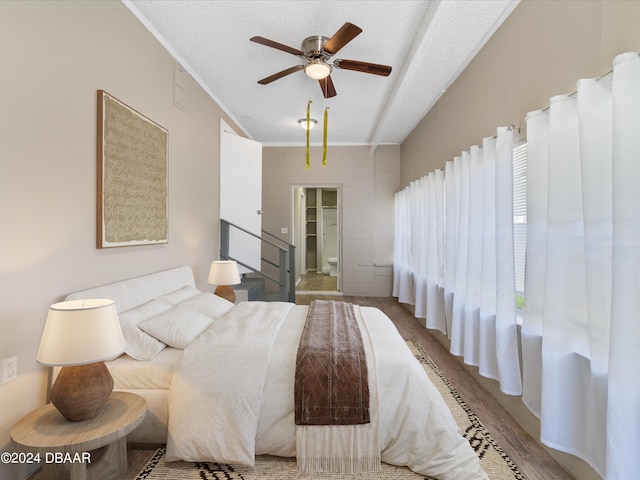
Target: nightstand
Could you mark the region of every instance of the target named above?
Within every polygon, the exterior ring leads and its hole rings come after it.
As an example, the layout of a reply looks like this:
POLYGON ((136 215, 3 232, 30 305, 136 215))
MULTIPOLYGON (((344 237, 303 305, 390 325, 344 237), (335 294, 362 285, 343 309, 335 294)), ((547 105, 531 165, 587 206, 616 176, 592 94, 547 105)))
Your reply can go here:
POLYGON ((11 437, 20 452, 27 452, 38 455, 43 466, 44 479, 60 479, 63 472, 68 471, 68 479, 73 480, 90 480, 106 479, 125 472, 127 468, 127 452, 126 435, 139 426, 146 413, 146 402, 141 396, 125 392, 113 392, 100 413, 92 419, 78 422, 71 422, 65 419, 52 404, 48 404, 28 414, 11 429, 11 437))

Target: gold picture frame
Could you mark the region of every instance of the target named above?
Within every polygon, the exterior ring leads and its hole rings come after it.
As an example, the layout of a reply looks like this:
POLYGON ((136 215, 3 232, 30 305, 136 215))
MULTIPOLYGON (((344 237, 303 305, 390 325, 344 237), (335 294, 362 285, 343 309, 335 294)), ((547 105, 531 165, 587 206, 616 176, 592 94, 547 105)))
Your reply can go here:
POLYGON ((168 131, 159 125, 104 91, 98 89, 97 94, 97 248, 103 248, 168 243, 168 131))

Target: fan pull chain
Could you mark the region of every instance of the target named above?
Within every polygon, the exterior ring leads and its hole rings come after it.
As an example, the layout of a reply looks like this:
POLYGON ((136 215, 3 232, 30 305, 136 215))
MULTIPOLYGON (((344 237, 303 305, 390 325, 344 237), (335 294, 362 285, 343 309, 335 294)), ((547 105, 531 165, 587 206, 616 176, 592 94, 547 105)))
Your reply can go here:
POLYGON ((308 101, 307 110, 307 115, 306 120, 307 118, 306 131, 306 163, 305 168, 307 171, 310 167, 310 152, 309 148, 310 128, 310 106, 312 102, 311 100, 308 101))
POLYGON ((326 107, 324 111, 324 121, 323 144, 323 151, 322 166, 324 167, 326 166, 327 150, 327 142, 328 120, 328 113, 329 107, 326 107))

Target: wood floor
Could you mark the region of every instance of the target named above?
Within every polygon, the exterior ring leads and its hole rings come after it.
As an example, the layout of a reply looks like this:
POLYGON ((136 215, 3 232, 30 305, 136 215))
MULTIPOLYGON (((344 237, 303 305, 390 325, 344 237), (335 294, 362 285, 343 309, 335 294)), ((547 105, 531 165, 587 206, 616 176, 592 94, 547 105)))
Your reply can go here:
MULTIPOLYGON (((408 311, 393 298, 365 297, 357 297, 343 296, 343 300, 362 305, 380 308, 392 319, 405 340, 413 340, 421 345, 446 376, 456 387, 460 394, 499 444, 518 466, 527 480, 569 480, 573 479, 509 414, 465 369, 408 311)), ((132 444, 128 447, 129 465, 128 471, 114 480, 132 480, 142 468, 155 451, 157 446, 132 444)), ((336 299, 332 296, 328 297, 302 295, 296 297, 296 304, 308 304, 313 298, 325 298, 336 299)), ((38 471, 28 480, 42 480, 42 475, 38 471)))
POLYGON ((337 277, 333 277, 326 274, 313 272, 310 272, 302 276, 300 281, 296 287, 296 291, 305 292, 322 292, 337 291, 337 277))

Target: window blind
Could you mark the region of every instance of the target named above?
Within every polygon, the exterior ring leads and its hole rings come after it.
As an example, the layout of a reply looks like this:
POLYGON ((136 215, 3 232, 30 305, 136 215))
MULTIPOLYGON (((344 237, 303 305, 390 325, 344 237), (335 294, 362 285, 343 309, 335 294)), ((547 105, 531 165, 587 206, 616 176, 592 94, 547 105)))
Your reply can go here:
POLYGON ((527 228, 526 189, 527 151, 527 143, 524 141, 516 145, 513 150, 513 197, 514 243, 516 295, 524 295, 524 288, 527 228))

